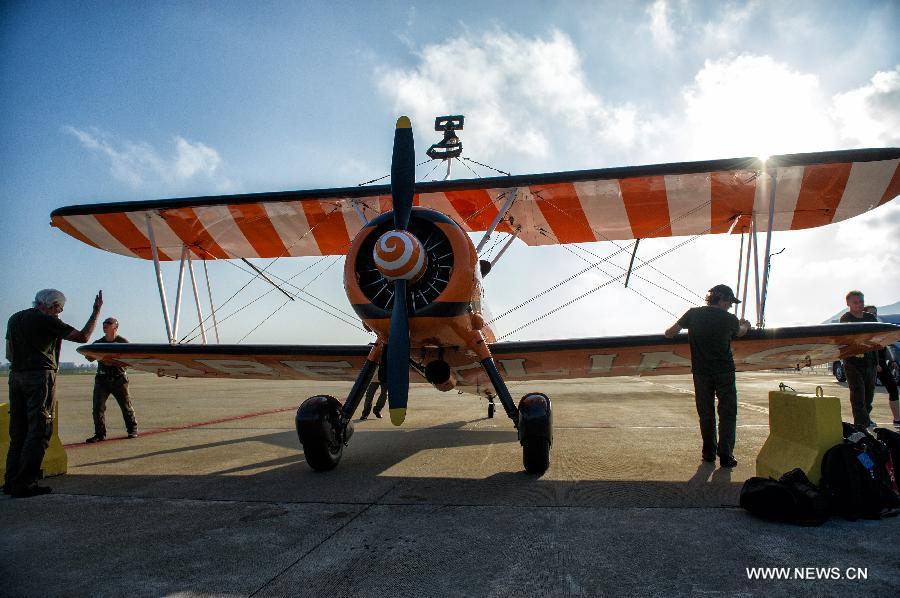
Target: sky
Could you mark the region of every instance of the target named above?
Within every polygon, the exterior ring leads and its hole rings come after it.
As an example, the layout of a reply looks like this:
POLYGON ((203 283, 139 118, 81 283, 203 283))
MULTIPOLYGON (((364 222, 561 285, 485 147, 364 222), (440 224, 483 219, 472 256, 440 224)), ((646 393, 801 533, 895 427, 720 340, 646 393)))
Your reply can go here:
MULTIPOLYGON (((432 130, 435 115, 465 114, 464 156, 511 174, 900 145, 900 6, 895 2, 536 2, 170 2, 0 2, 0 201, 6 209, 0 224, 3 280, 0 308, 4 318, 29 306, 38 289, 56 287, 68 296, 62 319, 81 329, 98 288, 104 290, 104 314, 120 319, 120 333, 133 342, 165 342, 165 329, 152 263, 98 251, 48 226, 51 210, 84 203, 351 186, 389 174, 394 122, 401 113, 412 118, 419 160, 440 135, 432 130)), ((642 240, 637 258, 661 257, 635 273, 627 289, 594 269, 497 321, 507 340, 659 334, 718 282, 736 286, 740 237, 719 235, 688 239, 642 240), (584 298, 557 312, 552 310, 589 291, 584 298)), ((765 323, 770 327, 820 323, 842 308, 847 290, 863 289, 869 303, 885 306, 900 301, 900 199, 863 216, 819 229, 773 234, 770 284, 765 323)), ((368 343, 372 337, 348 318, 338 319, 302 301, 289 302, 267 284, 224 260, 208 266, 221 343, 310 344, 368 343)), ((486 302, 495 316, 503 313, 618 248, 608 243, 529 248, 517 240, 485 281, 486 302)), ((342 257, 280 259, 271 270, 341 311, 352 313, 342 286, 342 257)), ((196 337, 197 314, 188 285, 178 335, 196 337)), ((492 176, 497 172, 468 163, 453 166, 453 177, 492 176)), ((177 264, 163 265, 170 309, 174 306, 177 264)), ((444 170, 427 163, 417 170, 418 181, 442 179, 444 170)), ((73 343, 65 343, 61 360, 82 363, 73 343)), ((203 311, 210 313, 202 268, 197 268, 203 311)), ((614 260, 625 268, 629 251, 614 260)))

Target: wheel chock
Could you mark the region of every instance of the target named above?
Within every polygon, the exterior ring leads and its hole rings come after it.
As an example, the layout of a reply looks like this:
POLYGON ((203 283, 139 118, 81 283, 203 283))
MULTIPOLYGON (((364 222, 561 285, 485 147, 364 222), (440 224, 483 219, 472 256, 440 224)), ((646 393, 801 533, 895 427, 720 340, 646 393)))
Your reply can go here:
MULTIPOLYGON (((67 455, 59 437, 59 420, 58 413, 59 405, 56 401, 54 405, 53 428, 52 435, 42 463, 42 468, 44 477, 61 475, 67 473, 67 455)), ((5 475, 6 461, 10 443, 9 430, 9 424, 10 420, 8 403, 0 403, 0 475, 5 475)))
POLYGON ((818 484, 821 477, 821 462, 825 452, 842 441, 842 430, 840 400, 836 397, 824 396, 819 386, 815 395, 801 394, 779 390, 769 392, 769 421, 770 433, 756 459, 756 475, 776 479, 791 469, 801 468, 813 484, 818 484))

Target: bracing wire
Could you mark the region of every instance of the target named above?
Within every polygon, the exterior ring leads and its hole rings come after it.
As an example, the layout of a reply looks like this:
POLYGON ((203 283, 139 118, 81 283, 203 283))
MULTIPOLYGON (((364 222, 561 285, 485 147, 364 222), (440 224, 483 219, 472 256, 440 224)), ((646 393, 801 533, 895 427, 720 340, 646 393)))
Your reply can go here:
MULTIPOLYGON (((246 288, 263 273, 264 273, 282 257, 289 255, 291 249, 314 231, 321 223, 326 221, 330 215, 340 208, 336 207, 321 220, 311 227, 285 248, 285 253, 276 257, 259 272, 250 273, 235 264, 232 264, 241 270, 251 275, 250 279, 224 302, 217 307, 211 309, 210 314, 200 322, 193 329, 183 336, 180 342, 184 342, 184 339, 202 329, 205 323, 223 308, 227 304, 246 288)), ((321 259, 306 267, 291 278, 298 276, 324 259, 323 255, 321 259)), ((213 257, 205 248, 198 246, 195 248, 213 257)), ((196 339, 198 335, 194 335, 190 340, 196 339)), ((229 260, 227 263, 231 264, 229 260)))
MULTIPOLYGON (((679 299, 688 303, 694 303, 694 299, 686 298, 672 290, 665 287, 645 277, 634 273, 632 268, 632 276, 649 284, 679 299)), ((574 247, 595 257, 599 257, 594 253, 587 249, 574 244, 574 247)), ((562 246, 569 251, 584 261, 589 263, 589 260, 582 256, 574 253, 574 251, 566 246, 562 246)), ((610 264, 621 270, 627 270, 626 268, 616 263, 610 262, 610 264)), ((663 273, 651 266, 648 267, 661 274, 663 273)), ((640 295, 634 288, 628 287, 631 290, 640 295)), ((701 296, 691 292, 697 297, 701 296)))
MULTIPOLYGON (((617 245, 618 249, 608 256, 593 264, 590 264, 585 268, 560 281, 530 298, 513 307, 490 320, 488 324, 495 322, 504 317, 565 284, 569 282, 615 256, 625 251, 625 247, 617 245)), ((706 201, 689 210, 670 221, 645 234, 648 237, 652 237, 655 233, 670 227, 674 223, 688 216, 710 204, 710 201, 706 201)), ((643 262, 637 267, 633 270, 649 265, 650 261, 640 260, 643 262)), ((541 231, 542 234, 549 236, 547 231, 541 231)), ((701 235, 706 233, 711 229, 707 228, 701 235)), ((665 254, 659 254, 654 260, 665 254)), ((682 245, 678 245, 674 247, 679 247, 682 245)), ((558 239, 554 240, 559 243, 558 239)))
MULTIPOLYGON (((498 341, 508 337, 569 306, 589 295, 609 285, 618 280, 622 279, 625 275, 623 274, 611 279, 554 308, 540 316, 499 337, 498 341)), ((636 270, 643 267, 677 249, 699 238, 709 230, 708 229, 702 233, 689 238, 683 242, 657 255, 634 268, 636 270)))
MULTIPOLYGON (((293 296, 316 308, 357 329, 365 330, 353 320, 354 316, 327 302, 309 293, 305 289, 307 288, 320 277, 333 267, 339 260, 340 256, 335 256, 336 259, 306 284, 303 288, 299 288, 285 281, 284 283, 298 290, 293 296), (327 306, 329 308, 351 319, 349 320, 328 311, 300 297, 301 293, 308 295, 327 306)), ((290 300, 289 298, 285 303, 279 306, 260 322, 250 331, 241 338, 238 342, 242 341, 254 331, 284 307, 290 300)), ((265 295, 273 291, 271 289, 263 294, 265 295)))
POLYGON ((430 177, 440 164, 440 163, 436 161, 433 167, 423 178, 426 178, 430 177))
POLYGON ((456 160, 461 164, 467 168, 476 178, 483 178, 467 164, 459 158, 457 156, 456 160))
POLYGON ((477 161, 467 157, 463 157, 460 159, 467 161, 472 162, 481 166, 489 169, 506 176, 513 176, 509 173, 490 166, 477 161))
MULTIPOLYGON (((357 187, 362 187, 378 181, 383 180, 390 177, 392 175, 389 173, 380 177, 366 181, 357 185, 357 187)), ((422 162, 418 164, 416 164, 416 168, 420 167, 430 161, 430 159, 422 162)))
MULTIPOLYGON (((632 286, 628 286, 628 290, 636 294, 662 311, 674 317, 678 316, 639 291, 632 286)), ((691 301, 661 286, 646 278, 632 272, 632 276, 673 295, 678 298, 691 304, 691 301)), ((564 245, 563 248, 584 261, 590 263, 588 259, 576 253, 570 248, 564 245)), ((623 270, 627 269, 618 264, 611 262, 609 264, 623 270)), ((599 257, 589 251, 576 245, 580 249, 588 253, 593 256, 599 257)), ((609 277, 613 276, 599 268, 598 269, 604 274, 609 277)))
MULTIPOLYGON (((270 275, 298 292, 290 294, 295 298, 353 327, 363 330, 356 322, 344 318, 337 314, 333 313, 301 296, 306 295, 348 318, 355 317, 305 290, 311 284, 336 264, 342 256, 336 256, 324 256, 313 265, 319 264, 328 257, 333 257, 332 262, 321 271, 303 287, 299 287, 288 282, 300 274, 298 273, 286 280, 272 274, 270 275)), ((227 320, 276 290, 272 288, 246 303, 219 320, 220 323, 227 320)), ((241 271, 251 275, 251 272, 238 264, 229 261, 227 263, 241 271)), ((196 339, 198 335, 188 338, 189 333, 179 342, 189 342, 196 339)), ((309 266, 303 270, 304 272, 313 266, 309 266)))

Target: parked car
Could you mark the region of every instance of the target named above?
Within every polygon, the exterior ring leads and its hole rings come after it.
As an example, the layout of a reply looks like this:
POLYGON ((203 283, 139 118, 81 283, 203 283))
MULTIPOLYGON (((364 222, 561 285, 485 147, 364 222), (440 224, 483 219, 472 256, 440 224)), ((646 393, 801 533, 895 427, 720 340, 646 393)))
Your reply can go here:
POLYGON ((846 382, 846 374, 841 360, 837 360, 832 363, 832 372, 838 382, 846 382))
MULTIPOLYGON (((894 379, 900 384, 900 356, 900 342, 892 344, 893 356, 889 350, 888 355, 890 360, 889 367, 891 368, 894 379)), ((839 360, 832 362, 832 372, 838 382, 846 382, 846 374, 844 370, 843 363, 839 360)), ((876 379, 876 385, 881 385, 880 380, 876 379)))

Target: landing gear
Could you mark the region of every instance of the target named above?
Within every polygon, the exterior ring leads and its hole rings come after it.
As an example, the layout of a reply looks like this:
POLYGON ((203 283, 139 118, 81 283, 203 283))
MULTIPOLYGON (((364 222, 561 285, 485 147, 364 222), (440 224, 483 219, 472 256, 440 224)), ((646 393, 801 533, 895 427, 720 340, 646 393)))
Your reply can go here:
MULTIPOLYGON (((378 366, 375 360, 367 358, 343 406, 335 397, 327 395, 316 395, 305 400, 298 409, 296 416, 296 429, 307 463, 316 471, 328 471, 334 469, 341 460, 343 449, 349 441, 354 431, 352 417, 372 379, 378 366)), ((377 359, 380 354, 380 348, 374 349, 371 356, 377 359)))
MULTIPOLYGON (((508 415, 517 429, 520 443, 523 448, 523 463, 527 473, 541 475, 548 469, 550 461, 550 448, 552 444, 552 414, 550 398, 541 393, 531 393, 522 397, 517 408, 503 380, 500 376, 492 357, 480 361, 508 415)), ((489 397, 489 417, 492 416, 493 399, 489 397)))
POLYGON ((543 474, 549 467, 550 455, 550 442, 544 438, 530 438, 522 440, 523 456, 523 462, 526 472, 530 474, 539 475, 543 474))
POLYGON ((342 456, 343 449, 353 432, 352 422, 343 422, 342 413, 342 406, 336 398, 326 395, 317 395, 305 400, 298 409, 295 421, 298 437, 302 445, 307 463, 316 471, 326 471, 336 468, 342 456))
POLYGON ((539 393, 531 393, 523 397, 519 404, 519 439, 523 449, 523 462, 526 472, 538 475, 542 474, 548 469, 550 461, 550 449, 552 442, 552 413, 550 400, 546 395, 539 393))

